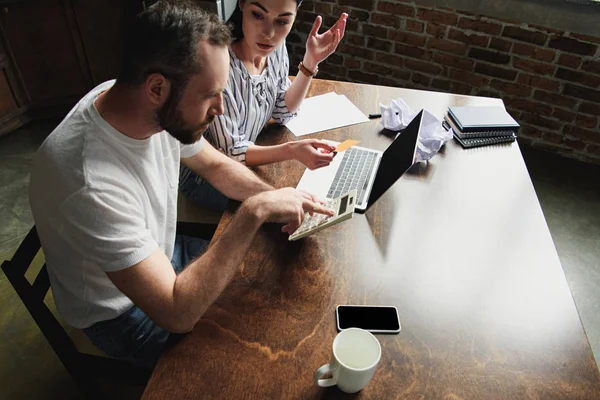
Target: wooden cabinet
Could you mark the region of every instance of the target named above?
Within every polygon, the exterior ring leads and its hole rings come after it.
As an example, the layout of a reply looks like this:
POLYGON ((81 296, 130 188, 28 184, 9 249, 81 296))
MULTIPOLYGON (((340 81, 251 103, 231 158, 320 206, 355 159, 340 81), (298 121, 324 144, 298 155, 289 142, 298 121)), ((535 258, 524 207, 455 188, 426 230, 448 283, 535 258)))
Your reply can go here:
POLYGON ((143 0, 16 0, 0 1, 0 134, 13 129, 31 117, 64 114, 76 101, 97 84, 116 77, 121 61, 128 28, 138 12, 142 10, 143 0))

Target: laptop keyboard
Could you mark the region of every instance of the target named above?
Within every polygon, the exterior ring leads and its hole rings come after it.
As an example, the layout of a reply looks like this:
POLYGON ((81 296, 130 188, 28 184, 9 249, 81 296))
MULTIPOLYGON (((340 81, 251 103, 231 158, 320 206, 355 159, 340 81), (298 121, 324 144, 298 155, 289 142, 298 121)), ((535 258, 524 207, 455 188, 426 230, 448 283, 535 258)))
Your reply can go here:
POLYGON ((343 158, 336 174, 327 194, 327 198, 337 198, 342 194, 354 189, 357 189, 357 205, 363 203, 364 197, 369 183, 368 179, 375 164, 377 153, 366 150, 353 147, 345 151, 343 158))

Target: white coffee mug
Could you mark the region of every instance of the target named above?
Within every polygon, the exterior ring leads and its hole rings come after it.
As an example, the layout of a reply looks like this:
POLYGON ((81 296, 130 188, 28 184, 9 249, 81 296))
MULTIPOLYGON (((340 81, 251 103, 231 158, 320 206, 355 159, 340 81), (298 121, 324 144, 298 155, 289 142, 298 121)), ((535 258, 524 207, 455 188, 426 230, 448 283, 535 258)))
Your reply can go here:
POLYGON ((339 389, 347 393, 354 393, 360 391, 368 384, 372 377, 381 358, 381 347, 379 342, 376 337, 369 332, 358 328, 348 328, 340 332, 333 341, 333 356, 331 362, 320 367, 315 373, 315 382, 322 387, 326 387, 337 385, 339 389), (332 378, 326 379, 322 379, 324 375, 332 373, 332 378))

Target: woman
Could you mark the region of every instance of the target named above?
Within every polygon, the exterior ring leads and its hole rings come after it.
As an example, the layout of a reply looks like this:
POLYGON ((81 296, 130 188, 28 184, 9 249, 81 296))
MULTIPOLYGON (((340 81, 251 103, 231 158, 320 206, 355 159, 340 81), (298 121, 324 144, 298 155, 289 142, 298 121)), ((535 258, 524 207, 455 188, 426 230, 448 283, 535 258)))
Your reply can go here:
MULTIPOLYGON (((249 166, 255 166, 293 159, 298 160, 311 169, 327 166, 332 162, 334 147, 323 141, 312 139, 301 140, 273 146, 259 146, 254 144, 259 133, 271 118, 277 123, 284 124, 293 118, 306 94, 312 78, 318 70, 318 65, 334 52, 344 34, 347 14, 342 14, 334 26, 323 34, 317 34, 323 18, 317 16, 307 40, 305 56, 299 66, 300 72, 293 83, 289 80, 289 60, 284 41, 291 29, 301 0, 267 0, 253 1, 239 0, 238 23, 234 23, 234 35, 236 39, 230 48, 230 67, 228 84, 223 94, 224 114, 216 118, 204 135, 209 142, 229 156, 249 166)), ((213 188, 190 170, 182 166, 180 188, 187 197, 198 204, 217 209, 225 209, 228 199, 213 188)))

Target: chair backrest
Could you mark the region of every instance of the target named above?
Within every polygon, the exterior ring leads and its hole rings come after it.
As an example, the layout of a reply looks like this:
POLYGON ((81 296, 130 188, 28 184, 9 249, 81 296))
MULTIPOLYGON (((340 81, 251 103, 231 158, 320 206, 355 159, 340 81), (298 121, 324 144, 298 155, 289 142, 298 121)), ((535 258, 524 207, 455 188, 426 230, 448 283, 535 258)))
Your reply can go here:
POLYGON ((98 393, 95 388, 94 378, 101 377, 138 383, 145 384, 150 377, 150 370, 132 365, 124 361, 79 352, 72 340, 46 304, 44 300, 50 288, 50 282, 47 268, 45 263, 31 284, 25 276, 41 247, 40 242, 35 225, 22 242, 11 260, 2 263, 2 269, 15 290, 47 340, 65 367, 84 392, 92 397, 97 397, 98 393))

